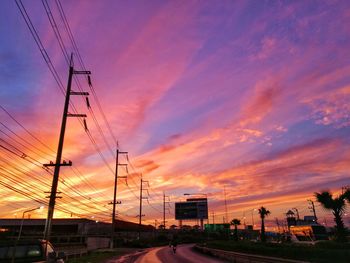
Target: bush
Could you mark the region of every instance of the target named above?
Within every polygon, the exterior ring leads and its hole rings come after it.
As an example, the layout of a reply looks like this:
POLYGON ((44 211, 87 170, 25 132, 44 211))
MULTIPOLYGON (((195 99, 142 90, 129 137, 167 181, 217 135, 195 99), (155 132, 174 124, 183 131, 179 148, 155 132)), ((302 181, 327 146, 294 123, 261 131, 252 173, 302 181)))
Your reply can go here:
POLYGON ((316 248, 325 249, 346 249, 350 250, 350 243, 341 243, 333 241, 319 241, 321 242, 317 242, 315 245, 316 248))

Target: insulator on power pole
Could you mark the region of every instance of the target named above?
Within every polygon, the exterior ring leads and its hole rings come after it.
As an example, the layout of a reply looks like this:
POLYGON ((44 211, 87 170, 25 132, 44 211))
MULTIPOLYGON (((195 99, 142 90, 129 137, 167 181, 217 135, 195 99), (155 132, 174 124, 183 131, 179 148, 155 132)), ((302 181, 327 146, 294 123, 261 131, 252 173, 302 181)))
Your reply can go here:
POLYGON ((87 108, 91 108, 90 104, 89 99, 87 96, 86 99, 87 108))
POLYGON ((83 120, 85 131, 88 131, 87 123, 85 117, 83 120))
POLYGON ((90 75, 87 76, 88 80, 88 84, 91 88, 92 84, 90 75))

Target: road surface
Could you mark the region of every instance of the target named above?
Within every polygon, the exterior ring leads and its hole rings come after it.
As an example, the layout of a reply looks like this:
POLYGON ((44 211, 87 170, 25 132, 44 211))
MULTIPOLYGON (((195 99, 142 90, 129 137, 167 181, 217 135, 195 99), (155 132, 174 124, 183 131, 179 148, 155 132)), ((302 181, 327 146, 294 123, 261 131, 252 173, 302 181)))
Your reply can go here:
POLYGON ((192 249, 194 245, 190 243, 190 245, 178 245, 175 255, 169 246, 163 247, 155 248, 148 250, 148 252, 143 254, 136 259, 135 263, 222 263, 226 261, 203 255, 197 252, 192 249))

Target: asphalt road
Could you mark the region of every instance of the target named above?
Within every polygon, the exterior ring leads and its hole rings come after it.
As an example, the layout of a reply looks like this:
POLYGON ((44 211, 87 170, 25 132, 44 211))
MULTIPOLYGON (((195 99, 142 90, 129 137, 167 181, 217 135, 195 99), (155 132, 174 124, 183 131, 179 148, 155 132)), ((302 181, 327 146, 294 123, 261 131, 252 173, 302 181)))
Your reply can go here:
POLYGON ((163 247, 155 248, 148 250, 148 252, 143 254, 136 259, 135 263, 222 263, 226 261, 203 255, 197 252, 192 249, 194 245, 193 244, 187 245, 178 245, 175 255, 171 248, 167 246, 168 247, 163 247))

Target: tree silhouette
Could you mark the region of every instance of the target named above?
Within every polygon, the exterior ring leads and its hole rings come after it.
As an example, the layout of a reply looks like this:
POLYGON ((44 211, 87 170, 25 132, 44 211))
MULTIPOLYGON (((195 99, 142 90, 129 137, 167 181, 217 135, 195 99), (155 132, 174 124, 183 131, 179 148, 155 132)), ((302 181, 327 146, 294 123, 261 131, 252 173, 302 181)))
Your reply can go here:
POLYGON ((264 221, 266 216, 267 217, 271 212, 264 207, 262 205, 262 207, 258 209, 259 215, 260 213, 261 223, 261 234, 260 232, 261 238, 261 242, 265 242, 266 241, 265 230, 265 226, 264 221))
POLYGON ((346 240, 346 231, 342 218, 345 211, 345 207, 346 205, 345 201, 348 200, 350 203, 350 189, 347 189, 347 190, 334 199, 333 196, 329 191, 324 191, 320 193, 315 192, 315 196, 318 202, 321 203, 324 208, 328 210, 331 210, 334 216, 334 220, 336 224, 336 235, 335 240, 341 242, 345 242, 346 240))
POLYGON ((241 224, 240 220, 238 219, 234 219, 229 223, 232 225, 234 225, 234 240, 237 241, 238 241, 238 231, 237 226, 241 224))

